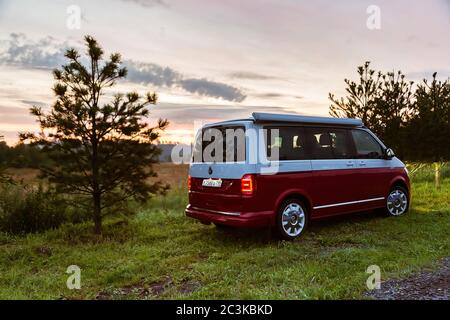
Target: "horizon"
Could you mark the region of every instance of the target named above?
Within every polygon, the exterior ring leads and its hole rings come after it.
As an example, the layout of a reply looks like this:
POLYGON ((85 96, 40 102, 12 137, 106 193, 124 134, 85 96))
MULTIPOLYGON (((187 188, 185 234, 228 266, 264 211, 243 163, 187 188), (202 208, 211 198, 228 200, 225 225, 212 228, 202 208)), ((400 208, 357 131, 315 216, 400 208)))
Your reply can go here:
POLYGON ((16 143, 19 131, 35 131, 39 128, 27 110, 33 105, 42 106, 46 111, 54 100, 51 89, 54 83, 51 70, 64 64, 63 52, 70 47, 82 48, 83 36, 89 34, 96 38, 107 54, 118 51, 129 70, 127 81, 120 82, 111 93, 135 90, 139 92, 154 91, 159 95, 158 105, 150 107, 150 124, 159 117, 168 119, 170 124, 160 140, 168 142, 191 143, 194 124, 249 117, 252 112, 292 113, 305 115, 328 116, 328 93, 335 93, 339 97, 345 95, 345 78, 356 79, 356 67, 369 60, 373 69, 383 71, 401 70, 408 79, 417 83, 437 72, 439 79, 446 80, 450 77, 448 54, 450 50, 450 0, 434 0, 410 6, 407 0, 387 1, 363 1, 349 0, 337 3, 323 1, 248 1, 244 3, 234 0, 224 3, 220 1, 120 0, 92 2, 86 1, 40 1, 38 7, 33 7, 23 0, 0 0, 0 134, 10 146, 16 143), (380 28, 370 29, 367 23, 371 16, 369 9, 374 4, 380 9, 380 28))

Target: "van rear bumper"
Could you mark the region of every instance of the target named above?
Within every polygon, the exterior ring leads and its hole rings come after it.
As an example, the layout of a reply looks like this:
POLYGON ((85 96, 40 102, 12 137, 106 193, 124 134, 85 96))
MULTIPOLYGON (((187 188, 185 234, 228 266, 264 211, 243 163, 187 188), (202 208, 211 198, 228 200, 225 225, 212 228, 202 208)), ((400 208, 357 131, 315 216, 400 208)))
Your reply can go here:
POLYGON ((202 222, 211 222, 226 225, 238 227, 258 227, 262 226, 273 225, 275 221, 274 220, 275 217, 273 212, 268 211, 258 212, 229 212, 219 211, 195 207, 188 205, 185 211, 186 216, 199 220, 202 222))

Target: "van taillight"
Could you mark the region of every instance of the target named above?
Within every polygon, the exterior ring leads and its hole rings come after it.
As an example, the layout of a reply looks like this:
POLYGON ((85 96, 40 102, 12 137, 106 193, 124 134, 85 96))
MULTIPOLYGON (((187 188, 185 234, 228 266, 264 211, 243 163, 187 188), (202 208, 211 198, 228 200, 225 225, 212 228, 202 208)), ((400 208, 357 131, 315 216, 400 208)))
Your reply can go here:
POLYGON ((248 175, 244 175, 241 179, 241 193, 244 195, 252 195, 254 192, 256 185, 255 187, 255 183, 254 176, 252 175, 246 174, 248 175))
POLYGON ((190 175, 188 177, 188 191, 192 190, 191 189, 191 185, 192 181, 191 182, 192 179, 190 175))

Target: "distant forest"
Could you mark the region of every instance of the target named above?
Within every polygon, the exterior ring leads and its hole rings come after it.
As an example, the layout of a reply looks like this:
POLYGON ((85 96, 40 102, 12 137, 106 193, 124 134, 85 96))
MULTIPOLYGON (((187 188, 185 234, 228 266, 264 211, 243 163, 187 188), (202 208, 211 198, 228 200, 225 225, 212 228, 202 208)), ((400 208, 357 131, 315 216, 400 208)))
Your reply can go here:
MULTIPOLYGON (((25 168, 39 168, 49 163, 50 161, 47 155, 41 151, 39 147, 27 144, 18 144, 14 146, 8 146, 4 141, 0 141, 0 167, 25 168)), ((175 144, 171 143, 169 144, 159 144, 158 146, 161 152, 159 156, 159 162, 171 162, 171 153, 175 144)))

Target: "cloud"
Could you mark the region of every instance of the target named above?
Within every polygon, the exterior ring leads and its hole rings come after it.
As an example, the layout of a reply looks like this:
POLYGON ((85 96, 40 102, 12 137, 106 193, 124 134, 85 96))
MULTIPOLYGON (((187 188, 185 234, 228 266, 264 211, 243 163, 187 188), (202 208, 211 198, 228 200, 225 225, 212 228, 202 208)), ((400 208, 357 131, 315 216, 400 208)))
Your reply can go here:
POLYGON ((163 87, 170 87, 175 85, 179 83, 184 77, 178 72, 168 67, 163 67, 159 65, 152 63, 148 63, 138 62, 130 60, 126 60, 123 65, 128 69, 128 73, 127 80, 131 82, 139 83, 144 84, 152 84, 156 86, 163 87))
POLYGON ((179 87, 190 93, 208 97, 219 98, 230 101, 241 102, 247 97, 240 89, 227 84, 213 81, 203 78, 199 79, 195 78, 186 78, 180 73, 168 67, 164 67, 151 63, 136 62, 128 59, 124 64, 128 70, 128 75, 127 80, 135 83, 146 84, 150 84, 161 87, 179 87))
POLYGON ((450 76, 450 70, 442 69, 432 70, 434 69, 428 69, 426 70, 411 72, 406 73, 406 78, 411 80, 418 81, 425 79, 432 79, 433 72, 437 72, 437 78, 443 80, 447 80, 450 76))
POLYGON ((168 7, 168 4, 163 0, 121 0, 124 2, 130 3, 134 3, 141 6, 148 8, 157 6, 168 7))
POLYGON ((160 117, 169 119, 170 122, 174 124, 175 127, 193 125, 195 121, 204 121, 205 123, 209 122, 251 117, 252 111, 279 113, 293 113, 293 111, 285 107, 279 106, 247 105, 240 104, 232 105, 214 105, 192 104, 167 103, 161 102, 151 108, 151 114, 150 118, 155 119, 160 117))
POLYGON ((150 84, 161 87, 179 87, 188 92, 194 94, 216 98, 220 98, 228 101, 241 102, 247 97, 240 89, 224 83, 211 81, 204 78, 199 79, 195 78, 186 78, 180 73, 169 67, 163 67, 153 63, 136 62, 128 59, 124 64, 128 70, 127 80, 135 83, 146 84, 150 84))
MULTIPOLYGON (((213 81, 203 78, 197 78, 187 77, 181 73, 169 67, 164 67, 157 64, 130 60, 126 60, 124 63, 128 70, 128 76, 126 80, 130 82, 142 84, 149 84, 159 87, 178 87, 190 93, 202 96, 211 97, 236 102, 242 102, 246 97, 242 90, 233 86, 223 83, 213 81)), ((51 37, 43 38, 37 41, 30 40, 23 34, 12 33, 9 40, 2 41, 2 47, 6 48, 0 51, 0 64, 10 65, 28 68, 51 69, 59 67, 67 62, 64 56, 66 48, 73 47, 67 42, 60 42, 51 37)), ((75 47, 81 47, 77 43, 75 47)))
POLYGON ((193 78, 189 79, 185 79, 180 81, 181 87, 185 90, 189 92, 212 97, 218 98, 222 98, 226 100, 231 101, 242 102, 246 97, 240 90, 232 86, 225 84, 217 82, 210 81, 205 79, 196 79, 193 78))
POLYGON ((46 37, 36 41, 29 40, 24 34, 14 33, 10 33, 10 40, 2 41, 0 42, 5 44, 6 49, 0 52, 0 64, 4 64, 35 68, 43 68, 47 69, 57 67, 61 65, 65 62, 64 54, 66 49, 69 45, 67 42, 59 43, 52 37, 46 37))
POLYGON ((271 99, 284 98, 291 98, 300 100, 305 98, 303 96, 297 95, 284 94, 275 92, 265 92, 261 93, 258 93, 254 94, 256 97, 261 98, 271 99))
POLYGON ((229 74, 230 79, 231 78, 238 79, 257 80, 267 80, 278 79, 278 77, 270 76, 257 73, 253 72, 245 71, 237 71, 229 74))
POLYGON ((20 102, 27 105, 32 106, 45 107, 47 104, 41 101, 33 100, 25 100, 23 99, 18 101, 20 102))
POLYGON ((16 130, 25 124, 35 124, 35 119, 29 116, 29 108, 12 107, 8 107, 0 106, 0 118, 1 120, 0 125, 0 129, 6 125, 15 126, 16 130))
POLYGON ((258 97, 263 98, 279 98, 284 96, 284 95, 279 93, 267 92, 268 93, 263 93, 257 94, 258 97))

